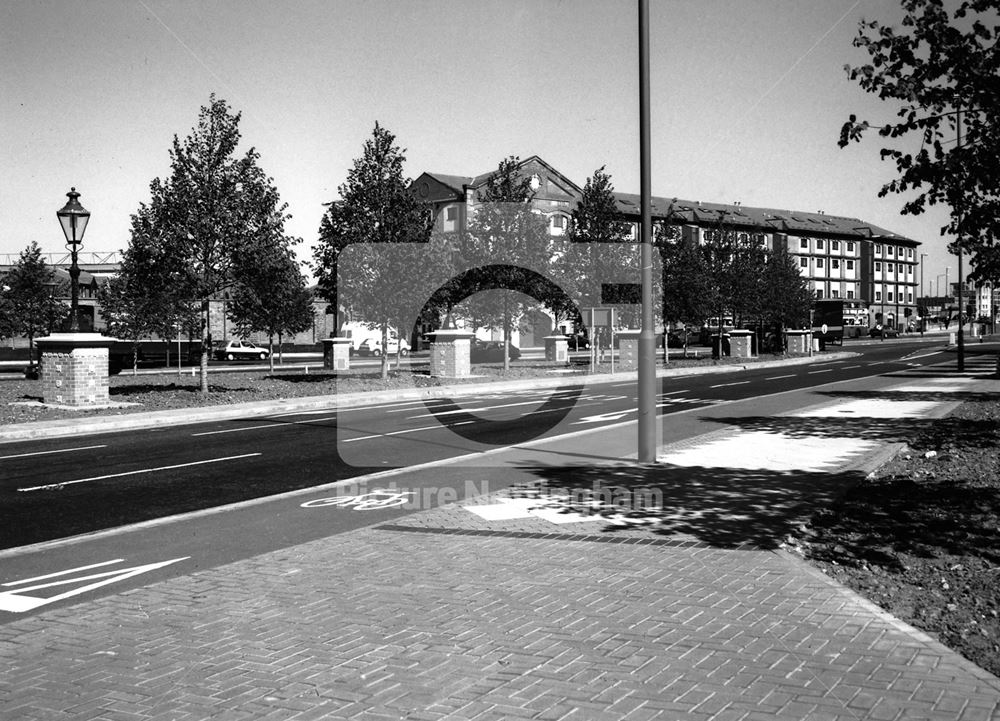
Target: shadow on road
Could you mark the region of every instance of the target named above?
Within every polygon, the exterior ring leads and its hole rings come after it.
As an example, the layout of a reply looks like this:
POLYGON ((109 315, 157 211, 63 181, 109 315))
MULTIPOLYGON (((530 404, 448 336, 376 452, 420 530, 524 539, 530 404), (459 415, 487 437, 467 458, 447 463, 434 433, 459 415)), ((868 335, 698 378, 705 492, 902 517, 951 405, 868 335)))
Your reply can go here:
POLYGON ((861 472, 837 473, 782 472, 705 467, 680 467, 667 465, 569 466, 536 464, 519 466, 520 470, 535 475, 538 482, 513 487, 510 492, 513 497, 537 498, 539 505, 564 513, 599 514, 612 523, 604 528, 606 533, 625 532, 642 525, 658 536, 687 537, 720 548, 776 548, 790 532, 798 534, 801 527, 818 509, 829 505, 865 478, 861 472))

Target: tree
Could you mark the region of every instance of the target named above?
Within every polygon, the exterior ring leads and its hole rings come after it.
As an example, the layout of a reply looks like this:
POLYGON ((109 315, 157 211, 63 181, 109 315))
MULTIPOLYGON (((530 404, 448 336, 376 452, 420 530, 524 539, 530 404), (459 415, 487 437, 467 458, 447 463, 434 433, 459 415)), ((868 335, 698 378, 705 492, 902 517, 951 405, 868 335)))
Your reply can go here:
POLYGON ((102 315, 111 335, 132 341, 133 351, 133 372, 137 366, 140 339, 156 334, 168 339, 179 332, 179 326, 192 324, 194 314, 190 300, 182 295, 183 258, 170 256, 175 247, 159 241, 155 222, 155 213, 151 207, 143 207, 132 216, 129 246, 122 252, 122 262, 118 273, 97 290, 102 315))
POLYGON ((639 266, 639 248, 632 240, 632 224, 623 220, 618 208, 611 177, 602 165, 586 182, 580 202, 571 222, 568 235, 572 244, 560 266, 566 269, 562 275, 567 277, 567 284, 574 290, 577 303, 591 307, 599 307, 609 302, 602 298, 602 284, 637 278, 639 266))
MULTIPOLYGON (((878 196, 915 191, 917 195, 903 205, 902 214, 919 215, 930 205, 946 202, 950 207, 950 222, 940 230, 958 237, 952 248, 972 251, 973 279, 986 280, 1000 278, 1000 164, 995 160, 1000 152, 1000 57, 996 43, 1000 28, 996 23, 996 0, 964 0, 950 16, 940 0, 901 0, 904 13, 901 31, 875 21, 861 21, 854 45, 867 51, 872 62, 857 67, 845 66, 849 78, 880 99, 898 104, 897 121, 880 126, 878 133, 883 138, 899 139, 914 136, 914 149, 882 148, 881 159, 892 159, 899 175, 881 188, 878 196)), ((861 139, 871 125, 852 114, 841 130, 839 147, 861 139)))
POLYGON ((762 287, 763 322, 774 329, 775 337, 781 337, 782 332, 789 327, 803 327, 808 323, 810 311, 815 299, 814 293, 810 290, 808 281, 800 272, 795 260, 788 251, 785 245, 779 244, 778 248, 767 256, 760 280, 762 287))
POLYGON ((524 272, 547 268, 552 258, 551 240, 544 217, 534 212, 531 203, 534 193, 530 179, 521 174, 519 157, 510 156, 501 161, 480 190, 474 214, 459 242, 459 254, 463 265, 468 268, 489 268, 491 291, 474 294, 462 303, 465 313, 481 324, 502 329, 504 345, 504 371, 509 370, 509 346, 513 327, 527 311, 538 305, 537 296, 546 297, 547 292, 533 282, 534 274, 524 272))
POLYGON ((659 244, 663 268, 663 290, 662 305, 665 330, 672 324, 682 324, 684 329, 684 354, 687 355, 690 327, 701 325, 718 306, 717 291, 710 277, 709 262, 706 249, 695 241, 676 240, 672 242, 659 244))
POLYGON ((259 155, 253 147, 238 156, 240 114, 232 112, 226 102, 211 95, 209 106, 201 108, 197 125, 183 141, 175 135, 170 153, 171 173, 167 180, 153 179, 150 204, 142 204, 137 215, 147 219, 146 235, 165 246, 163 260, 171 265, 159 271, 176 282, 177 296, 201 304, 201 391, 208 393, 208 364, 211 342, 208 314, 210 301, 235 284, 234 267, 241 254, 262 252, 270 246, 287 244, 282 227, 289 217, 271 178, 266 176, 258 165, 259 155))
POLYGON ((312 295, 306 287, 305 280, 289 245, 281 243, 266 243, 258 253, 242 253, 235 266, 235 282, 227 310, 239 333, 245 335, 254 332, 262 332, 268 336, 270 371, 274 371, 273 338, 287 333, 294 334, 308 329, 313 321, 312 295))
MULTIPOLYGON (((417 320, 422 304, 436 288, 435 278, 448 278, 448 256, 441 244, 428 244, 432 220, 425 206, 408 190, 409 182, 403 175, 404 153, 395 143, 395 136, 376 122, 372 135, 365 143, 362 156, 355 160, 345 182, 338 189, 340 200, 330 204, 321 224, 319 242, 313 252, 319 287, 325 298, 338 307, 344 306, 381 333, 382 347, 387 349, 390 328, 398 334, 407 334, 417 320)), ((381 377, 388 378, 388 357, 383 353, 381 360, 381 377)))
POLYGON ((34 339, 40 335, 50 333, 68 317, 69 309, 60 301, 55 298, 56 281, 54 271, 47 266, 37 243, 33 241, 19 256, 18 260, 3 277, 0 285, 2 301, 0 307, 3 311, 2 326, 5 334, 27 336, 29 343, 29 358, 34 360, 34 339))

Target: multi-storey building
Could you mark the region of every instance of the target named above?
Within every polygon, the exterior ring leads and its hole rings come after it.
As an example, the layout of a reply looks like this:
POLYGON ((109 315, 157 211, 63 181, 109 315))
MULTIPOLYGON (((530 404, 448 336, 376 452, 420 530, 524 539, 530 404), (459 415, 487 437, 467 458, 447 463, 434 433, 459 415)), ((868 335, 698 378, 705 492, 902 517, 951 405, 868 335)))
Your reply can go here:
MULTIPOLYGON (((748 207, 738 203, 725 204, 658 197, 652 199, 652 221, 679 227, 683 239, 710 244, 719 232, 736 232, 772 250, 784 245, 819 299, 845 299, 849 319, 862 326, 879 322, 903 328, 907 317, 915 317, 918 286, 918 242, 856 218, 811 212, 748 207)), ((411 184, 418 197, 432 206, 437 230, 448 232, 463 230, 478 201, 477 193, 491 175, 461 176, 424 172, 411 184)), ((532 180, 534 209, 546 216, 551 234, 564 234, 569 221, 582 196, 582 188, 535 155, 521 162, 521 173, 532 180)), ((640 197, 634 194, 615 193, 621 216, 637 227, 640 217, 640 197)))

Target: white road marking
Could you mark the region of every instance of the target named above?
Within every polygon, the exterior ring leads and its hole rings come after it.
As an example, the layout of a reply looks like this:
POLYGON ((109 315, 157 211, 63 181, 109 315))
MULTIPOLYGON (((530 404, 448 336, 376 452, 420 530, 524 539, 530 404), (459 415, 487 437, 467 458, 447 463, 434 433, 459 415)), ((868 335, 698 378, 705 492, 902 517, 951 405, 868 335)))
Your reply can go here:
POLYGON ((259 456, 262 453, 252 453, 173 465, 105 475, 44 485, 16 489, 21 492, 56 489, 71 485, 82 483, 154 472, 176 469, 227 461, 259 456))
POLYGON ((765 380, 772 380, 788 378, 795 377, 796 374, 787 374, 789 375, 784 375, 769 377, 765 378, 765 380))
POLYGON ((300 421, 278 423, 262 424, 204 432, 190 434, 194 437, 208 436, 246 431, 258 430, 277 427, 282 427, 287 428, 296 425, 302 425, 312 423, 316 423, 333 420, 337 420, 337 416, 327 416, 329 417, 311 419, 300 421))
POLYGON ((0 456, 0 460, 4 460, 27 457, 52 454, 64 453, 82 451, 104 448, 108 446, 105 445, 96 445, 84 447, 72 448, 26 453, 4 456, 0 456))
POLYGON ((475 421, 465 421, 444 425, 437 425, 375 434, 346 439, 338 439, 338 443, 347 443, 359 441, 405 434, 416 432, 432 430, 438 430, 444 428, 450 428, 473 423, 475 421))
POLYGON ((821 370, 809 371, 808 374, 817 374, 822 373, 831 372, 835 369, 823 369, 821 370))
MULTIPOLYGON (((79 595, 91 590, 117 582, 185 560, 191 557, 181 557, 166 561, 110 571, 29 586, 15 591, 0 592, 0 611, 15 613, 21 613, 32 610, 41 606, 79 595), (26 595, 26 592, 66 585, 96 579, 104 579, 66 592, 49 597, 26 595)), ((31 581, 62 576, 79 571, 120 562, 121 558, 116 560, 56 573, 30 580, 31 581)))
POLYGON ((32 583, 87 570, 114 564, 122 562, 125 559, 114 559, 112 560, 52 573, 44 575, 1 584, 5 587, 8 587, 32 583))
POLYGON ((748 384, 752 381, 747 381, 733 382, 714 385, 711 385, 710 388, 718 388, 739 385, 744 384, 748 384))

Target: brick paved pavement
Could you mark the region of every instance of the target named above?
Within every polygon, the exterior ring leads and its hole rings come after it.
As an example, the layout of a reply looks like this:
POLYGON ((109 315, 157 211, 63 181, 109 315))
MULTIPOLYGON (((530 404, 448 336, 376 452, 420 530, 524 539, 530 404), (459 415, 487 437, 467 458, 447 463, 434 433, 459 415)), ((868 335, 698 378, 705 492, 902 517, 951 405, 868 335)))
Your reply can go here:
POLYGON ((0 717, 7 719, 466 719, 697 719, 939 719, 984 720, 1000 717, 1000 680, 883 613, 789 555, 765 550, 725 550, 683 537, 664 538, 640 527, 609 543, 594 522, 558 526, 536 519, 490 523, 454 505, 412 515, 394 524, 344 534, 98 600, 60 608, 0 626, 0 717))

